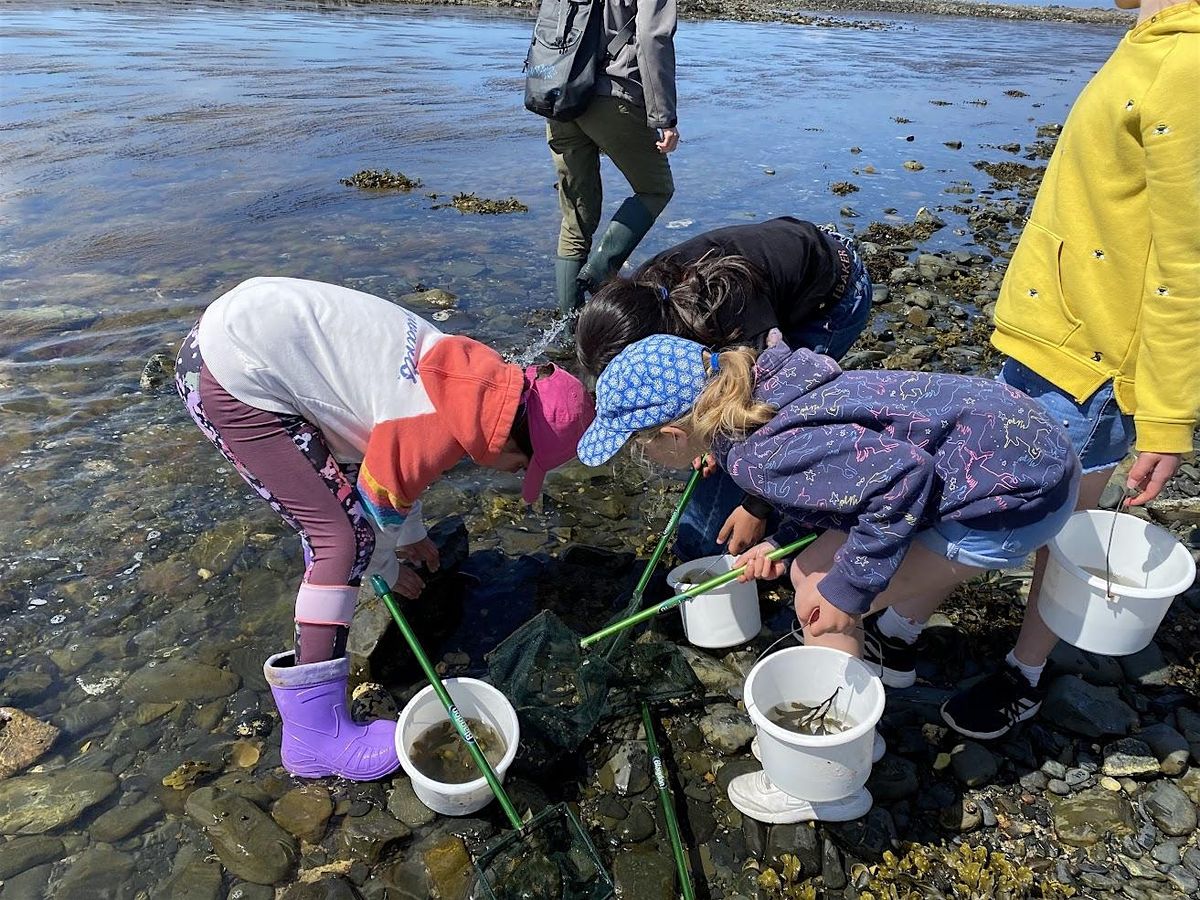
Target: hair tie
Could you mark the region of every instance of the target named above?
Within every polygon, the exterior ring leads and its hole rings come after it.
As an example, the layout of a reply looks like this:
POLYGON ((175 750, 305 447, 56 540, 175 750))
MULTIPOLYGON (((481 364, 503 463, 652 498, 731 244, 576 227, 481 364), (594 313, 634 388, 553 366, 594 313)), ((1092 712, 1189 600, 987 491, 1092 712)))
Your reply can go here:
POLYGON ((661 301, 666 302, 669 296, 669 291, 666 287, 662 285, 657 285, 657 291, 661 301))
POLYGON ((709 359, 709 373, 710 377, 718 375, 720 371, 719 356, 718 352, 710 352, 709 359))

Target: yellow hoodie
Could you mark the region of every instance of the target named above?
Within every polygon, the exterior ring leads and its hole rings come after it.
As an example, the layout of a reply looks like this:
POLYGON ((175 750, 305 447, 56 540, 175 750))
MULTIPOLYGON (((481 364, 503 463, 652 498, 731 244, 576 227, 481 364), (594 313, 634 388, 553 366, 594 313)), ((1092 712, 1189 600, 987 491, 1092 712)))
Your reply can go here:
POLYGON ((1173 5, 1134 27, 1080 95, 1067 120, 1004 281, 996 311, 993 344, 1081 401, 1112 380, 1119 408, 1135 417, 1138 450, 1163 453, 1190 453, 1200 412, 1200 0, 1173 5))

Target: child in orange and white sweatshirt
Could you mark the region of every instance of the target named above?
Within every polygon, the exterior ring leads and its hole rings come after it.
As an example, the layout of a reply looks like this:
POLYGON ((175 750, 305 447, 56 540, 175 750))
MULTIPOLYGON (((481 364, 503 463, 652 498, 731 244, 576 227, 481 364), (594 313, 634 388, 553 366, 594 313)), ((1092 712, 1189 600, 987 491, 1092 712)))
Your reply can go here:
POLYGON ((426 535, 419 498, 426 487, 466 456, 483 466, 510 472, 526 470, 523 494, 528 503, 538 498, 546 472, 574 457, 576 442, 593 418, 593 404, 579 380, 559 368, 517 367, 474 339, 444 334, 426 320, 382 298, 335 285, 289 278, 252 278, 215 300, 182 343, 177 363, 176 385, 194 421, 249 485, 301 535, 306 567, 296 600, 294 651, 273 655, 263 667, 283 721, 282 761, 289 772, 306 778, 335 774, 360 781, 382 777, 397 768, 393 722, 354 723, 347 708, 345 643, 361 579, 378 571, 404 596, 416 597, 424 586, 419 576, 396 557, 437 570, 439 552, 426 535))

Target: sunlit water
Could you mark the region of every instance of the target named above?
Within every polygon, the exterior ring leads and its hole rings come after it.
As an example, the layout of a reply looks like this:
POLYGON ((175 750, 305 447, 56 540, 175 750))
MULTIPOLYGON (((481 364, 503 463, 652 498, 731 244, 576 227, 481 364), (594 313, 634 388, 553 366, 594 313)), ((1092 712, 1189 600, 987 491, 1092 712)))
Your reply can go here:
MULTIPOLYGON (((181 654, 251 673, 263 656, 286 645, 299 562, 297 544, 265 506, 255 504, 191 424, 170 387, 143 393, 138 378, 148 356, 171 348, 212 298, 250 275, 280 274, 333 281, 394 298, 422 287, 443 287, 461 298, 445 329, 477 335, 525 362, 554 340, 552 266, 558 212, 542 121, 522 109, 520 69, 531 21, 509 13, 400 7, 319 8, 308 4, 9 4, 0 13, 0 596, 0 678, 34 670, 51 673, 51 685, 16 701, 37 716, 53 717, 90 698, 117 700, 126 675, 152 659, 181 654), (526 202, 528 214, 478 217, 432 206, 459 191, 526 202), (424 183, 409 194, 363 192, 338 183, 359 169, 389 167, 424 183)), ((912 17, 887 19, 883 31, 684 21, 678 36, 681 149, 672 157, 678 193, 633 262, 706 228, 787 213, 827 222, 849 203, 867 220, 957 202, 942 189, 954 180, 986 185, 973 160, 1012 158, 996 145, 1032 142, 1036 124, 1061 121, 1077 91, 1117 43, 1119 30, 1095 26, 912 17), (862 189, 842 199, 827 188, 842 179, 862 189)), ((639 485, 620 489, 611 470, 568 475, 583 499, 524 517, 496 491, 516 484, 463 466, 430 497, 432 514, 465 513, 478 546, 502 532, 509 547, 551 551, 570 539, 621 547, 666 513, 639 485)), ((162 774, 184 757, 190 725, 150 732, 148 755, 124 747, 131 704, 126 700, 88 749, 116 771, 162 774)), ((77 756, 87 733, 59 743, 50 764, 77 756)), ((610 211, 624 196, 623 183, 605 162, 610 211)), ((970 239, 949 227, 936 239, 947 247, 970 239)))

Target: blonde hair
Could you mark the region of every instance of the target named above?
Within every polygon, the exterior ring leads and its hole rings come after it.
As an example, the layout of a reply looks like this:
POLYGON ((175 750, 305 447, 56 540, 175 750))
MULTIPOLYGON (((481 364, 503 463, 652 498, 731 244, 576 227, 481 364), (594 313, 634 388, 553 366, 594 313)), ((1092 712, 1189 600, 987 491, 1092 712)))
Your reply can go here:
POLYGON ((707 448, 718 434, 734 440, 741 440, 773 418, 778 411, 773 405, 754 400, 753 393, 755 384, 754 366, 759 352, 747 347, 737 347, 718 352, 705 351, 708 364, 716 363, 717 373, 706 385, 689 412, 672 422, 642 430, 636 436, 643 440, 650 440, 666 425, 672 425, 685 431, 707 448))

